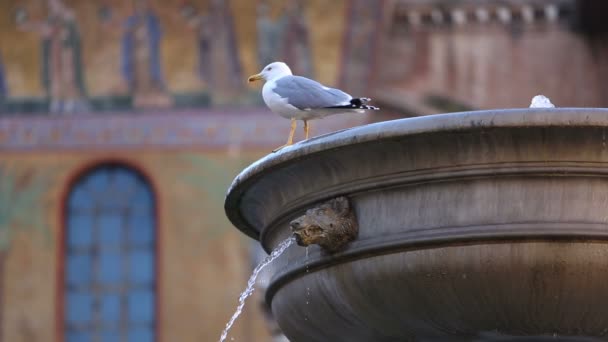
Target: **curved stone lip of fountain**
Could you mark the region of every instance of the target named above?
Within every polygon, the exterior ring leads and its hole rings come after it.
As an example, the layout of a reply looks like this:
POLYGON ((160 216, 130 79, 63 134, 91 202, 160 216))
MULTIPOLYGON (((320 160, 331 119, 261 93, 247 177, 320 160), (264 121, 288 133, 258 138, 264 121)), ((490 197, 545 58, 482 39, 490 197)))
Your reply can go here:
POLYGON ((488 339, 504 340, 508 336, 545 336, 556 333, 566 336, 605 337, 608 320, 608 297, 596 295, 604 292, 608 250, 608 108, 523 108, 453 113, 375 123, 316 137, 262 158, 240 173, 230 186, 225 203, 226 215, 239 230, 260 242, 268 252, 292 233, 288 222, 331 198, 347 196, 359 224, 359 237, 339 253, 327 253, 314 245, 310 251, 291 247, 269 267, 271 276, 265 297, 285 335, 293 341, 391 341, 422 337, 443 341, 455 337, 497 336, 488 339))
MULTIPOLYGON (((359 145, 369 143, 380 143, 409 136, 442 132, 452 132, 504 128, 563 127, 608 127, 608 108, 574 108, 526 108, 485 110, 439 114, 421 117, 399 119, 375 123, 334 132, 311 138, 270 154, 252 164, 235 177, 227 192, 224 208, 227 216, 233 225, 251 238, 263 240, 265 227, 260 227, 252 222, 258 221, 256 215, 260 213, 242 211, 242 196, 262 177, 266 177, 278 169, 294 162, 314 155, 332 150, 333 153, 343 149, 356 149, 359 145)), ((285 184, 275 184, 280 187, 285 184)), ((269 251, 269 246, 263 246, 269 251)), ((323 120, 318 121, 321 125, 323 120)))

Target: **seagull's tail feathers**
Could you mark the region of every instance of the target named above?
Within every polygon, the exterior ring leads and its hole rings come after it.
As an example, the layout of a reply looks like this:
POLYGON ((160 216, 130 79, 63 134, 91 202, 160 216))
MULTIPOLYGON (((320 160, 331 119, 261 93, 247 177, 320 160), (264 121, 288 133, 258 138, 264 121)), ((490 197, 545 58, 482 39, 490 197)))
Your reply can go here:
POLYGON ((369 98, 352 98, 348 104, 341 105, 337 106, 326 107, 326 108, 347 109, 358 110, 356 109, 363 110, 379 110, 379 108, 374 106, 366 105, 367 101, 368 102, 372 100, 369 98))

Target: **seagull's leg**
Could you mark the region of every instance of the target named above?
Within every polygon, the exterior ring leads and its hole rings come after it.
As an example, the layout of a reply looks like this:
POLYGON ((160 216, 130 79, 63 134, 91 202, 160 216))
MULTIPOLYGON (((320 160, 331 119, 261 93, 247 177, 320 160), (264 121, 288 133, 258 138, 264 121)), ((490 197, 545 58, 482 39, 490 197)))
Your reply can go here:
POLYGON ((305 139, 308 139, 309 138, 309 134, 310 126, 308 122, 308 120, 302 120, 304 121, 304 125, 305 139))
POLYGON ((285 147, 293 144, 293 139, 295 132, 297 124, 296 120, 297 119, 293 118, 291 120, 291 127, 287 143, 273 150, 272 152, 276 152, 281 149, 285 147))
POLYGON ((290 133, 286 144, 285 146, 288 146, 293 144, 293 139, 297 125, 297 122, 295 118, 292 118, 291 121, 290 133))

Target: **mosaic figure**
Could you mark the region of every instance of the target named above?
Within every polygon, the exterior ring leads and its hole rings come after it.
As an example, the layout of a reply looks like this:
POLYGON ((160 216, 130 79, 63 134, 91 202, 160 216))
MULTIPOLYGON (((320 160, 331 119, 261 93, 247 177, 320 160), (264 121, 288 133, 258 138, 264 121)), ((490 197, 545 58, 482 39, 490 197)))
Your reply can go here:
POLYGON ((221 102, 243 90, 243 76, 232 15, 228 1, 218 0, 212 0, 210 3, 208 20, 209 34, 213 39, 209 41, 209 60, 200 63, 208 63, 211 67, 212 72, 211 79, 211 83, 214 97, 219 98, 221 102))
POLYGON ((171 105, 171 100, 166 92, 163 81, 161 67, 160 47, 162 35, 162 31, 159 20, 147 0, 133 0, 133 14, 126 19, 123 29, 122 46, 122 74, 132 94, 135 107, 167 107, 171 105))
POLYGON ((28 20, 25 12, 18 12, 17 22, 19 29, 26 31, 33 31, 39 33, 42 38, 42 83, 50 102, 50 114, 63 113, 67 114, 87 110, 88 104, 84 79, 81 51, 81 39, 74 11, 58 0, 48 0, 48 18, 42 22, 33 22, 28 20))
MULTIPOLYGON (((374 64, 374 59, 376 48, 376 44, 379 25, 382 19, 382 10, 380 6, 370 8, 369 3, 365 0, 353 0, 349 6, 347 23, 351 23, 346 28, 343 45, 343 60, 340 78, 340 85, 353 93, 364 93, 368 91, 368 85, 373 83, 370 65, 374 64)), ((394 70, 390 72, 394 75, 394 70)))
POLYGON ((304 1, 300 0, 289 0, 283 15, 285 22, 284 26, 283 49, 282 57, 283 61, 289 65, 294 74, 309 77, 314 77, 314 72, 312 62, 312 54, 309 33, 308 24, 305 13, 304 1))
POLYGON ((286 22, 284 16, 277 20, 273 20, 271 16, 271 9, 268 3, 264 1, 259 1, 257 8, 257 17, 256 21, 257 35, 257 56, 259 68, 261 68, 271 63, 276 60, 283 60, 282 49, 284 27, 286 22))
POLYGON ((234 96, 243 91, 243 76, 232 15, 228 1, 218 0, 211 0, 205 13, 199 12, 195 7, 188 3, 181 7, 181 15, 185 20, 186 24, 196 32, 196 46, 198 54, 198 74, 201 81, 207 85, 214 100, 219 103, 234 101, 234 96))
POLYGON ((211 20, 207 14, 200 13, 196 8, 189 4, 188 4, 181 7, 181 14, 190 28, 196 32, 196 44, 198 55, 198 76, 201 81, 208 86, 212 83, 212 67, 210 63, 211 57, 211 49, 213 37, 210 22, 211 20))
POLYGON ((2 102, 8 95, 8 90, 7 85, 5 79, 5 74, 2 59, 0 55, 0 102, 2 102))

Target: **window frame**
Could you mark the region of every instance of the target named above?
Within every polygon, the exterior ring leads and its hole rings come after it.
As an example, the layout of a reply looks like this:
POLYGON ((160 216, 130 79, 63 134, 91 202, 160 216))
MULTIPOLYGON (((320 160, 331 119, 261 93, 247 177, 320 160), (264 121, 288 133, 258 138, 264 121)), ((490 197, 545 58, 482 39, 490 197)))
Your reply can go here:
POLYGON ((162 325, 161 314, 161 302, 160 287, 162 279, 161 264, 161 250, 160 246, 161 236, 160 226, 161 219, 160 215, 161 205, 155 181, 146 170, 137 163, 131 160, 119 159, 108 159, 104 160, 98 160, 84 164, 69 175, 62 190, 59 203, 60 208, 59 223, 60 228, 57 235, 57 269, 55 305, 56 310, 55 329, 55 341, 65 341, 66 333, 65 325, 66 321, 66 306, 65 302, 67 293, 65 280, 67 269, 67 241, 69 213, 69 201, 75 187, 82 180, 97 170, 106 167, 114 167, 123 168, 135 174, 146 184, 150 194, 152 203, 153 235, 154 242, 153 247, 153 268, 154 279, 152 292, 154 296, 154 311, 153 315, 154 325, 153 331, 154 335, 154 342, 161 342, 161 329, 162 325))

